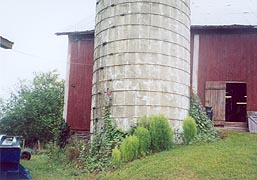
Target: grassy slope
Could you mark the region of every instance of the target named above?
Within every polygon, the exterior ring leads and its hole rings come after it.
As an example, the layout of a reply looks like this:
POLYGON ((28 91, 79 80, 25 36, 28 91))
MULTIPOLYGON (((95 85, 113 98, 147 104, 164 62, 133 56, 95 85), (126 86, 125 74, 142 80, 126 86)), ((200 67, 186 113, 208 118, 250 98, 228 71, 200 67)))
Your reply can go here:
POLYGON ((128 179, 196 179, 215 179, 219 180, 226 179, 256 179, 257 175, 257 134, 239 133, 231 133, 229 138, 214 143, 202 145, 181 146, 166 152, 159 153, 145 158, 141 160, 137 160, 128 164, 117 170, 112 172, 104 172, 97 175, 86 175, 79 174, 79 176, 73 176, 79 172, 74 169, 63 168, 62 166, 58 167, 49 167, 49 165, 45 159, 41 160, 37 157, 34 161, 22 162, 25 167, 29 169, 34 179, 38 180, 42 179, 46 180, 59 179, 128 179))
POLYGON ((122 168, 113 172, 99 175, 98 177, 104 179, 202 179, 200 180, 207 179, 257 179, 257 135, 232 133, 231 136, 223 141, 216 142, 211 144, 178 147, 170 151, 157 154, 142 160, 138 160, 129 164, 122 168))

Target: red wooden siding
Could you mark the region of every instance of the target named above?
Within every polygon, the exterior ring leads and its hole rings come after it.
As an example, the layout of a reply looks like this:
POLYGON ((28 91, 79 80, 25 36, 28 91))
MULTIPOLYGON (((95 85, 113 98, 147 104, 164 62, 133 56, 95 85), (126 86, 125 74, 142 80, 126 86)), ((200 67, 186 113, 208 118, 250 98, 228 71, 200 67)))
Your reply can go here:
MULTIPOLYGON (((235 32, 231 33, 227 32, 225 33, 219 32, 213 33, 209 31, 200 33, 199 52, 198 87, 198 94, 203 102, 205 102, 205 83, 208 81, 232 81, 243 82, 247 83, 247 111, 257 111, 257 32, 244 32, 244 31, 236 33, 235 32)), ((191 41, 191 47, 193 44, 191 41)))
POLYGON ((89 131, 90 129, 91 100, 92 90, 92 80, 93 62, 94 40, 94 36, 85 36, 79 35, 81 36, 69 36, 70 56, 70 65, 68 95, 67 119, 67 122, 72 130, 76 130, 89 131))

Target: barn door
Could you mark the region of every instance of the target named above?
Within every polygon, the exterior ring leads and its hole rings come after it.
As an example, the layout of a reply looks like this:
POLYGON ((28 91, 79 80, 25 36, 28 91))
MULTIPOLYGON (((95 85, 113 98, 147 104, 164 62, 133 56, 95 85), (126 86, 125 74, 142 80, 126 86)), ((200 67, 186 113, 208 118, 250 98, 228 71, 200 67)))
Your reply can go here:
POLYGON ((226 83, 224 82, 206 82, 205 99, 205 106, 209 106, 212 107, 213 113, 213 121, 215 126, 224 126, 225 120, 225 108, 226 102, 225 98, 226 92, 226 83))

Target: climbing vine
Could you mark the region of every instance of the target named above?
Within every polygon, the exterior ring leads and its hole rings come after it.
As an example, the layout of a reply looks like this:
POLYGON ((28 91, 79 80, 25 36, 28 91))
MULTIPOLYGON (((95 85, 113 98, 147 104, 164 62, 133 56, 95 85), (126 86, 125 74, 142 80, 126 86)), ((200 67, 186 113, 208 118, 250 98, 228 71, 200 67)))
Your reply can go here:
POLYGON ((190 109, 190 116, 195 119, 197 126, 197 135, 195 139, 195 141, 200 142, 210 142, 215 140, 218 136, 218 131, 214 129, 214 126, 212 122, 208 117, 205 110, 205 107, 203 107, 198 96, 197 95, 193 95, 191 96, 190 109))
POLYGON ((126 134, 115 126, 110 116, 110 108, 111 107, 107 106, 105 107, 104 124, 100 130, 99 130, 94 134, 92 142, 90 146, 91 146, 86 153, 81 153, 80 159, 84 161, 85 163, 85 167, 89 172, 96 171, 101 171, 112 166, 111 159, 112 151, 116 146, 120 146, 121 142, 125 138, 126 134))

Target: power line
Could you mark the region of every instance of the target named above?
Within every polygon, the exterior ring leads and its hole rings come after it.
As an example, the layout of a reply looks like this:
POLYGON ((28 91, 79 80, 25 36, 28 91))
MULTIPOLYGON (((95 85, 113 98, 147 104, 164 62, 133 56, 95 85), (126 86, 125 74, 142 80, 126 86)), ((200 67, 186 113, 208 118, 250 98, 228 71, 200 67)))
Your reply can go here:
POLYGON ((91 64, 82 63, 70 62, 67 60, 56 60, 48 58, 41 57, 37 55, 25 52, 19 50, 15 50, 13 49, 11 50, 17 53, 19 53, 23 55, 28 56, 42 60, 54 61, 57 62, 65 64, 71 64, 78 65, 87 66, 91 64))
POLYGON ((17 53, 27 56, 35 58, 42 60, 54 61, 57 62, 66 63, 66 60, 60 60, 52 59, 40 56, 30 53, 19 50, 12 49, 12 52, 13 50, 16 54, 17 53))

